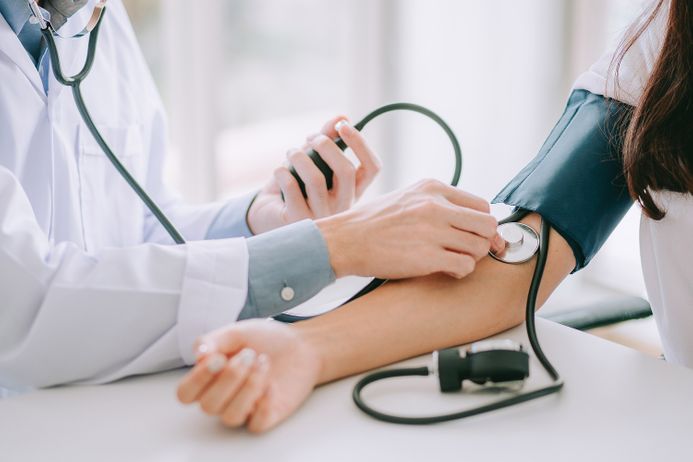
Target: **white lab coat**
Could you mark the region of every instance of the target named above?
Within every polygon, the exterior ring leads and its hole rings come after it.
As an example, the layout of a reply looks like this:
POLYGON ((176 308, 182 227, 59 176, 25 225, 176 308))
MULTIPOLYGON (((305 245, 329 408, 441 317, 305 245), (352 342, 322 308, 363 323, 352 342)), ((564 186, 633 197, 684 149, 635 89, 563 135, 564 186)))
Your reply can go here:
MULTIPOLYGON (((186 237, 191 244, 175 246, 106 159, 80 119, 69 90, 51 79, 47 97, 37 70, 9 25, 0 18, 0 387, 44 386, 81 381, 100 382, 177 367, 193 361, 192 346, 196 336, 235 320, 246 300, 248 264, 247 248, 243 239, 201 242, 222 204, 197 207, 184 206, 166 192, 161 176, 166 147, 165 118, 159 98, 121 1, 111 1, 102 27, 96 62, 83 90, 88 105, 106 140, 186 237)), ((80 69, 87 45, 87 38, 59 42, 63 66, 68 72, 80 69)), ((88 6, 69 21, 61 32, 73 32, 82 27, 91 11, 88 6)))

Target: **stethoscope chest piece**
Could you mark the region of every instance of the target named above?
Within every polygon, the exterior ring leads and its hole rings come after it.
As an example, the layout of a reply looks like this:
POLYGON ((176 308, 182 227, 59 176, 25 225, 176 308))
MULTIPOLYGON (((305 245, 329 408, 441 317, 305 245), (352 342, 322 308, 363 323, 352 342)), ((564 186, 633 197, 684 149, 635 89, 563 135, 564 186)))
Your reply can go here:
POLYGON ((540 239, 536 231, 527 225, 520 223, 512 222, 503 224, 498 227, 498 232, 502 238, 506 241, 506 247, 499 253, 489 252, 490 256, 499 261, 510 264, 520 264, 528 261, 538 252, 540 239))

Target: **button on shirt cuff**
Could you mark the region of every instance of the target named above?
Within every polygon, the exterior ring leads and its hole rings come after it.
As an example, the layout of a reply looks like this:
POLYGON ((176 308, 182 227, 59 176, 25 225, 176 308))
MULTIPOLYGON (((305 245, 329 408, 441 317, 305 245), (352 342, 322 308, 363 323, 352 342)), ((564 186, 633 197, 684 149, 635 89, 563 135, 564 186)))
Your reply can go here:
POLYGON ((335 281, 335 276, 329 261, 329 254, 325 240, 313 221, 305 220, 247 239, 249 258, 249 289, 246 304, 239 318, 266 317, 273 316, 292 308, 316 295, 322 289, 335 281))

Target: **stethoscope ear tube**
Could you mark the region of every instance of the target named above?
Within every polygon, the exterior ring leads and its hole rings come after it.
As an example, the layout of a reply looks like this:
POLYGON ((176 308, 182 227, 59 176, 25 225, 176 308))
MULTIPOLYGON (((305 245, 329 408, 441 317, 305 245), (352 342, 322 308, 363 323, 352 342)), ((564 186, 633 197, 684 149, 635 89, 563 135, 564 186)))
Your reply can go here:
POLYGON ((46 41, 51 58, 51 65, 55 77, 61 84, 71 87, 74 100, 81 116, 86 126, 113 166, 163 227, 176 244, 184 244, 185 240, 182 235, 154 201, 120 161, 101 134, 93 120, 88 110, 81 91, 81 84, 90 72, 94 63, 100 28, 106 9, 106 1, 102 0, 97 4, 91 19, 84 33, 90 32, 87 55, 82 69, 73 76, 66 76, 63 72, 57 47, 54 36, 55 32, 50 24, 41 31, 46 41))
MULTIPOLYGON (((532 391, 516 394, 510 397, 471 409, 440 415, 416 417, 399 416, 377 411, 363 400, 362 393, 365 387, 374 382, 394 377, 411 376, 426 376, 432 372, 426 367, 418 368, 382 370, 367 375, 360 379, 354 387, 352 394, 352 398, 357 407, 368 415, 378 420, 397 424, 420 425, 437 423, 461 419, 508 407, 532 400, 558 392, 563 386, 563 382, 558 373, 543 352, 539 343, 535 326, 535 314, 539 288, 547 261, 550 231, 550 225, 544 219, 541 224, 540 237, 540 243, 536 265, 528 293, 526 308, 526 329, 528 338, 536 357, 553 380, 551 385, 532 391)), ((526 216, 528 212, 523 210, 518 210, 500 224, 514 222, 526 216)), ((448 378, 446 387, 451 388, 448 378)))

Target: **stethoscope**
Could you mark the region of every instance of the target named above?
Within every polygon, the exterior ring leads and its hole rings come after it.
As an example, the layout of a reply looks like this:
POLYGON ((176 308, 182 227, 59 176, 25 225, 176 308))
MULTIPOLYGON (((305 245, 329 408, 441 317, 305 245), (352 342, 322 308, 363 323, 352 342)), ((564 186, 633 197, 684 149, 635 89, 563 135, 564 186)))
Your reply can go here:
MULTIPOLYGON (((370 383, 393 377, 438 375, 441 392, 459 391, 465 381, 517 390, 529 376, 529 355, 521 345, 507 340, 478 342, 465 350, 452 348, 434 352, 432 367, 383 370, 366 375, 354 387, 353 400, 362 411, 379 420, 403 424, 427 424, 463 418, 524 402, 559 391, 563 385, 562 380, 541 349, 535 329, 535 312, 538 293, 547 258, 550 226, 543 221, 539 233, 519 222, 528 212, 520 210, 501 222, 498 231, 508 244, 502 252, 489 254, 497 260, 509 264, 523 264, 537 255, 537 261, 526 302, 526 329, 532 350, 553 381, 549 386, 525 393, 513 392, 511 396, 483 406, 444 415, 417 417, 396 416, 375 410, 362 399, 362 391, 370 383)), ((28 0, 34 22, 39 24, 50 54, 54 76, 59 83, 70 87, 78 110, 85 124, 113 166, 161 224, 176 244, 185 244, 185 239, 116 156, 96 126, 85 104, 80 87, 93 67, 100 28, 106 9, 107 0, 102 0, 97 3, 85 29, 70 38, 89 36, 88 50, 82 70, 72 76, 66 76, 62 70, 55 37, 60 37, 43 13, 36 0, 28 0)), ((405 110, 421 114, 437 123, 447 135, 453 147, 456 167, 450 184, 457 187, 461 175, 462 157, 460 145, 454 133, 445 121, 429 109, 409 103, 395 103, 376 109, 353 126, 360 131, 372 120, 388 112, 405 110)), ((324 174, 328 188, 332 186, 333 172, 315 151, 309 151, 308 155, 324 174)), ((360 297, 384 284, 385 280, 375 279, 345 303, 360 297)), ((279 314, 275 319, 285 322, 301 321, 309 318, 279 314)), ((305 197, 305 186, 296 172, 291 169, 305 197)), ((347 146, 340 138, 336 143, 343 151, 347 146)))
POLYGON ((102 0, 97 3, 85 28, 79 33, 70 37, 62 37, 56 32, 48 19, 44 18, 42 11, 38 4, 37 0, 28 0, 34 20, 39 24, 42 34, 46 41, 51 60, 51 66, 56 80, 63 85, 70 87, 78 110, 83 120, 90 132, 114 167, 165 229, 176 244, 184 244, 185 240, 181 234, 116 156, 96 126, 85 104, 81 90, 81 85, 92 69, 95 57, 99 33, 102 22, 106 9, 107 0, 102 0), (66 76, 63 72, 55 39, 56 36, 62 38, 78 38, 89 34, 88 49, 84 64, 81 70, 73 76, 66 76))
POLYGON ((498 232, 512 239, 504 251, 497 254, 489 253, 493 258, 506 264, 522 264, 538 255, 526 302, 525 321, 527 335, 534 354, 553 381, 550 385, 527 392, 519 392, 529 376, 529 355, 520 344, 508 340, 476 342, 466 349, 451 348, 434 352, 432 366, 383 370, 366 375, 358 381, 353 390, 352 397, 359 409, 374 418, 391 423, 417 425, 430 424, 460 419, 504 408, 558 392, 563 386, 563 381, 542 350, 535 328, 535 315, 538 293, 548 255, 550 225, 542 220, 539 234, 530 227, 518 222, 530 212, 520 209, 501 222, 498 232), (415 417, 394 415, 376 410, 364 401, 362 392, 366 386, 374 382, 395 377, 437 375, 441 392, 456 392, 462 390, 464 381, 509 392, 509 396, 484 405, 447 414, 415 417))

